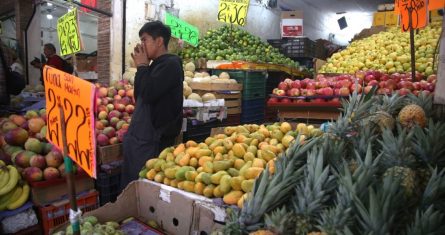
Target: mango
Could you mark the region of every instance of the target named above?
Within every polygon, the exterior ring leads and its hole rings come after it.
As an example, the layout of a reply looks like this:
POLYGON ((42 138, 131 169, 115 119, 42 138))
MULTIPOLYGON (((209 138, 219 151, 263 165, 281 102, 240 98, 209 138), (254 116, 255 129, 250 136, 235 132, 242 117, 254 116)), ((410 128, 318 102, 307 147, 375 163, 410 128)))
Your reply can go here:
POLYGON ((180 144, 174 149, 173 154, 175 156, 176 156, 180 153, 181 153, 185 152, 185 145, 182 143, 180 144))
POLYGON ((157 158, 152 158, 154 159, 150 159, 146 161, 145 166, 148 170, 150 170, 154 168, 154 166, 158 160, 157 158))
POLYGON ((175 162, 169 161, 166 162, 166 163, 161 166, 161 170, 164 171, 165 171, 165 169, 176 166, 175 162))
POLYGON ((170 185, 171 179, 170 179, 166 177, 164 177, 163 184, 168 185, 170 185))
POLYGON ((236 127, 236 132, 240 134, 243 133, 249 134, 249 131, 243 126, 240 125, 236 127))
POLYGON ((224 160, 224 158, 222 154, 221 153, 217 153, 216 155, 215 153, 215 156, 213 160, 215 161, 219 161, 224 160))
POLYGON ((175 179, 174 179, 170 181, 170 186, 177 188, 178 186, 178 181, 175 179))
POLYGON ((172 147, 168 147, 166 148, 162 151, 161 152, 158 158, 161 159, 166 159, 167 155, 167 153, 172 153, 174 149, 172 147))
POLYGON ((195 182, 193 181, 184 181, 183 186, 183 190, 187 191, 188 192, 192 192, 193 194, 195 186, 195 182))
POLYGON ((186 180, 191 181, 195 181, 195 179, 198 174, 198 172, 196 171, 187 171, 186 173, 185 171, 185 176, 186 180))
POLYGON ((245 141, 241 142, 247 145, 250 145, 253 139, 251 138, 247 138, 243 140, 245 141))
POLYGON ((213 149, 213 153, 216 155, 217 154, 225 154, 227 152, 225 147, 223 146, 218 146, 213 149))
POLYGON ((213 193, 215 186, 210 184, 211 185, 208 185, 204 188, 203 193, 204 196, 210 198, 212 198, 214 196, 213 193))
POLYGON ((208 149, 208 145, 204 143, 199 143, 198 146, 199 149, 208 149))
POLYGON ((246 138, 245 134, 238 134, 236 137, 234 142, 239 143, 244 143, 244 142, 247 137, 246 138))
POLYGON ((211 137, 207 137, 204 142, 207 146, 210 146, 215 140, 215 138, 211 137))
POLYGON ((245 163, 246 162, 242 159, 237 159, 234 161, 234 165, 235 169, 240 170, 241 168, 245 163))
POLYGON ((247 193, 251 192, 253 188, 255 180, 256 179, 248 179, 250 180, 245 180, 241 182, 241 187, 242 191, 246 192, 247 193))
POLYGON ((154 180, 155 181, 159 183, 163 183, 165 176, 163 172, 159 172, 155 175, 154 180))
POLYGON ((223 175, 228 175, 228 173, 224 171, 220 171, 216 173, 211 176, 211 183, 216 185, 220 184, 220 181, 223 175))
POLYGON ((173 153, 167 153, 166 161, 170 162, 174 162, 175 160, 175 155, 174 157, 173 153))
POLYGON ((176 155, 175 156, 175 163, 179 165, 179 161, 183 158, 182 157, 186 155, 186 153, 184 152, 182 152, 176 155))
POLYGON ((189 164, 191 166, 195 168, 199 166, 198 163, 198 159, 196 158, 191 158, 189 164))
POLYGON ((267 163, 268 171, 269 169, 269 174, 272 175, 275 173, 275 160, 271 160, 267 163))
POLYGON ((239 175, 244 177, 244 175, 247 170, 247 169, 251 167, 253 162, 251 161, 249 161, 245 163, 243 167, 239 170, 239 175))
POLYGON ((245 162, 252 161, 255 159, 255 154, 254 154, 251 152, 247 152, 243 157, 243 158, 245 162))
POLYGON ((208 149, 200 149, 196 151, 196 154, 195 154, 198 159, 204 156, 213 156, 213 154, 212 150, 208 149))
POLYGON ((259 167, 252 167, 248 168, 244 173, 243 176, 247 179, 254 179, 258 177, 264 169, 259 167))
POLYGON ((223 139, 227 138, 227 135, 223 134, 218 134, 213 137, 216 139, 223 139))
POLYGON ((213 167, 213 163, 211 161, 207 161, 204 165, 203 168, 204 172, 211 173, 213 173, 214 172, 213 167))
POLYGON ((236 143, 236 145, 235 143, 232 149, 234 156, 239 157, 237 158, 242 158, 245 154, 246 152, 244 148, 240 143, 236 143))
POLYGON ((180 180, 184 180, 186 179, 185 177, 185 173, 188 171, 194 171, 194 168, 189 166, 183 166, 183 167, 178 168, 175 174, 175 177, 176 179, 182 181, 180 180))
POLYGON ((230 192, 231 188, 231 178, 233 178, 229 175, 223 175, 221 178, 219 186, 222 193, 225 194, 229 192, 230 192))
POLYGON ((213 164, 213 170, 216 172, 220 171, 224 171, 228 169, 233 165, 231 161, 227 160, 223 160, 225 161, 214 161, 213 164))
POLYGON ((196 183, 195 181, 194 189, 194 193, 198 194, 199 195, 203 195, 204 188, 206 187, 202 182, 198 182, 196 183))
POLYGON ((198 145, 195 141, 191 140, 188 140, 185 145, 187 148, 194 147, 198 146, 198 145))
POLYGON ((227 135, 231 135, 237 130, 233 127, 229 126, 230 127, 225 127, 224 129, 224 133, 227 135))
POLYGON ((184 181, 179 181, 177 184, 177 188, 183 190, 184 188, 184 181))
POLYGON ((162 165, 166 163, 167 162, 163 159, 158 159, 154 165, 153 169, 157 171, 157 172, 161 171, 162 167, 162 165))
POLYGON ((211 178, 212 174, 208 173, 206 173, 204 172, 201 177, 202 184, 203 183, 207 185, 213 184, 212 183, 211 178))
POLYGON ((182 166, 186 166, 189 165, 190 159, 190 155, 188 154, 186 154, 179 160, 178 165, 182 166))
POLYGON ((212 162, 213 160, 213 158, 208 156, 204 156, 200 158, 199 158, 198 162, 199 166, 204 166, 206 162, 212 162))
POLYGON ((258 153, 258 158, 260 158, 266 161, 267 162, 275 158, 277 156, 274 153, 268 150, 259 150, 258 153))
POLYGON ((258 139, 254 139, 250 142, 250 146, 257 146, 258 145, 260 141, 258 139))
POLYGON ((209 146, 209 149, 213 151, 216 147, 224 145, 223 144, 223 140, 219 139, 214 140, 209 146))
POLYGON ((236 205, 241 197, 242 197, 244 193, 241 191, 232 191, 224 195, 223 199, 224 203, 228 204, 229 205, 236 205))
POLYGON ((181 168, 178 166, 174 167, 171 167, 164 170, 165 176, 170 179, 175 179, 176 175, 176 171, 181 168))
POLYGON ((223 141, 223 145, 227 150, 231 150, 233 147, 233 143, 230 139, 226 139, 223 141))
POLYGON ((234 177, 239 176, 239 171, 237 169, 233 168, 230 168, 226 171, 228 172, 230 176, 234 177))
POLYGON ((139 172, 139 178, 146 178, 146 177, 148 170, 146 167, 142 167, 144 168, 139 172))
POLYGON ((152 169, 148 171, 146 175, 146 178, 150 180, 154 180, 155 177, 157 173, 156 170, 152 169))
POLYGON ((196 158, 197 157, 196 154, 199 149, 198 147, 190 147, 186 149, 185 153, 189 154, 192 158, 196 158))
POLYGON ((242 190, 241 186, 242 182, 246 179, 242 176, 235 176, 237 177, 232 177, 230 181, 231 188, 234 190, 242 190))
POLYGON ((201 166, 197 168, 197 172, 199 173, 203 172, 203 167, 201 166))
POLYGON ((256 158, 255 158, 252 163, 252 167, 256 167, 263 168, 264 170, 266 163, 266 161, 262 159, 256 158))
POLYGON ((219 185, 215 187, 213 191, 213 193, 214 197, 215 197, 219 198, 224 196, 224 194, 221 190, 221 189, 220 185, 219 185))

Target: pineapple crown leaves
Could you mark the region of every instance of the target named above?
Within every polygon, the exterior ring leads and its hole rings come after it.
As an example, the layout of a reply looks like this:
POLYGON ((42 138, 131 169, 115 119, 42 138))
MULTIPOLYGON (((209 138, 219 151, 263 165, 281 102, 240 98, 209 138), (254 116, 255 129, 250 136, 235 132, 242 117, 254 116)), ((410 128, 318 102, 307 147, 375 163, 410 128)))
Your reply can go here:
POLYGON ((288 234, 292 233, 295 229, 295 217, 292 212, 287 211, 286 207, 283 206, 281 209, 279 208, 272 212, 268 214, 266 214, 264 220, 267 228, 271 231, 276 234, 288 234))
POLYGON ((374 144, 374 143, 377 138, 377 136, 372 128, 368 125, 363 125, 360 129, 358 133, 358 135, 351 137, 351 145, 349 145, 353 150, 353 152, 358 152, 359 156, 363 156, 363 159, 366 156, 368 147, 370 144, 374 144))
POLYGON ((417 96, 411 93, 407 95, 407 98, 406 103, 409 104, 414 104, 418 105, 423 108, 424 111, 427 118, 432 116, 433 114, 433 95, 429 94, 426 94, 422 92, 420 92, 417 96))
POLYGON ((357 228, 360 233, 384 234, 389 234, 394 224, 395 218, 404 200, 398 200, 402 197, 403 193, 399 186, 399 182, 391 176, 388 176, 383 179, 383 183, 377 186, 378 188, 370 187, 368 191, 369 202, 366 204, 357 197, 353 199, 356 211, 357 219, 359 223, 357 228))
POLYGON ((445 169, 442 169, 439 173, 437 168, 432 171, 432 174, 429 181, 423 194, 421 203, 420 204, 420 208, 424 209, 429 207, 433 205, 439 209, 443 212, 445 212, 445 169))
POLYGON ((243 234, 239 223, 238 220, 239 215, 239 211, 238 209, 228 208, 226 211, 226 224, 217 232, 221 232, 221 234, 240 235, 242 235, 243 234))
MULTIPOLYGON (((336 203, 332 208, 326 209, 320 214, 320 218, 317 221, 318 225, 316 226, 319 230, 328 234, 340 234, 347 226, 351 224, 352 219, 351 216, 352 208, 345 208, 341 203, 336 203)), ((341 195, 337 193, 337 197, 341 197, 341 195)))
POLYGON ((381 162, 385 169, 395 166, 411 166, 415 163, 415 159, 413 155, 412 141, 414 133, 413 129, 407 130, 398 125, 397 127, 399 136, 395 136, 391 130, 385 130, 382 134, 382 139, 377 141, 380 143, 382 150, 381 152, 382 156, 382 160, 381 162))
POLYGON ((374 106, 376 110, 374 111, 383 111, 393 116, 397 114, 405 104, 405 100, 404 97, 396 93, 392 94, 394 95, 389 96, 385 95, 380 97, 379 102, 380 103, 374 106))
POLYGON ((417 211, 413 222, 407 229, 407 235, 416 235, 421 234, 438 235, 443 234, 445 228, 445 224, 442 222, 445 221, 445 214, 439 211, 435 210, 433 206, 429 206, 424 212, 417 211))
POLYGON ((315 149, 309 153, 309 154, 305 171, 305 178, 296 186, 293 204, 295 213, 300 216, 304 216, 307 219, 311 220, 316 219, 316 217, 326 206, 327 201, 331 198, 331 192, 336 188, 335 177, 330 172, 330 166, 323 167, 323 150, 321 149, 317 150, 315 149))
POLYGON ((327 163, 337 170, 341 168, 342 166, 342 162, 346 154, 346 147, 347 145, 344 140, 340 139, 335 139, 328 135, 326 135, 322 137, 322 142, 321 146, 324 154, 324 158, 327 163))
POLYGON ((414 131, 413 146, 415 154, 428 165, 432 167, 438 166, 441 168, 445 167, 445 123, 438 122, 436 123, 430 118, 428 127, 423 129, 421 127, 417 126, 414 127, 414 131))

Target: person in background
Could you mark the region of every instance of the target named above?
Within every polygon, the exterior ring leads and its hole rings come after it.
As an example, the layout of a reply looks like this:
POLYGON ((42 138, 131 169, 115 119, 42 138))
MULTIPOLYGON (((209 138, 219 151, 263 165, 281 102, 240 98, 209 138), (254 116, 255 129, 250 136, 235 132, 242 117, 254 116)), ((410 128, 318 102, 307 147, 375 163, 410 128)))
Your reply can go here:
POLYGON ((11 72, 17 72, 18 74, 22 76, 24 75, 23 68, 22 64, 16 54, 13 54, 12 57, 13 61, 11 65, 10 64, 10 68, 11 72))
POLYGON ((50 43, 48 43, 44 45, 44 54, 47 60, 46 63, 43 63, 38 60, 33 60, 30 64, 39 69, 43 69, 43 65, 48 65, 55 68, 63 71, 64 69, 64 63, 63 59, 59 56, 57 55, 55 46, 50 43))
POLYGON ((176 136, 179 134, 182 126, 182 118, 183 98, 182 89, 184 77, 181 59, 177 56, 172 54, 168 54, 168 44, 171 37, 171 30, 159 21, 146 23, 140 30, 139 35, 141 43, 136 45, 134 51, 131 55, 137 67, 137 71, 135 77, 135 86, 134 94, 136 105, 128 132, 124 137, 123 146, 124 159, 122 168, 121 183, 121 189, 125 188, 127 184, 134 180, 138 179, 138 173, 148 159, 156 157, 163 148, 174 145, 176 136))

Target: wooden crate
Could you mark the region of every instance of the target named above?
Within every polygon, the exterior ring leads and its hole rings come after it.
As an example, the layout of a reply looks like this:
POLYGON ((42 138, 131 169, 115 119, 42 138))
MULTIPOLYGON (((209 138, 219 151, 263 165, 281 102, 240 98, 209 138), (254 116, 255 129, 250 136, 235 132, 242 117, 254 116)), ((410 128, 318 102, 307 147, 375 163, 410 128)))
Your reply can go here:
MULTIPOLYGON (((206 93, 213 93, 217 99, 224 99, 225 101, 225 107, 227 107, 227 113, 228 115, 241 113, 241 108, 242 104, 241 103, 242 99, 242 95, 240 90, 231 90, 233 91, 227 90, 215 90, 211 91, 207 90, 193 90, 193 92, 198 94, 201 96, 205 94, 206 93), (232 92, 234 93, 229 93, 232 92)), ((238 85, 243 86, 240 84, 229 84, 232 85, 238 85)))
POLYGON ((218 83, 202 83, 192 82, 188 85, 194 90, 214 91, 241 91, 243 87, 242 84, 238 84, 218 83))

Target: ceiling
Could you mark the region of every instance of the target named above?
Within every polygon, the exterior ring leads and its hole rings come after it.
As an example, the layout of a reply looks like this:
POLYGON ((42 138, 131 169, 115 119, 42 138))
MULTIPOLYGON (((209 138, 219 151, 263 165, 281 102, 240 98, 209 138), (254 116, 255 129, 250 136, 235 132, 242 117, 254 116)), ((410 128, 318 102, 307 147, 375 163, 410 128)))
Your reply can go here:
POLYGON ((359 11, 364 12, 372 12, 377 11, 377 5, 381 4, 394 3, 394 0, 278 0, 278 6, 283 10, 296 10, 308 7, 308 6, 316 9, 320 11, 328 13, 347 12, 353 11, 355 12, 359 11))

